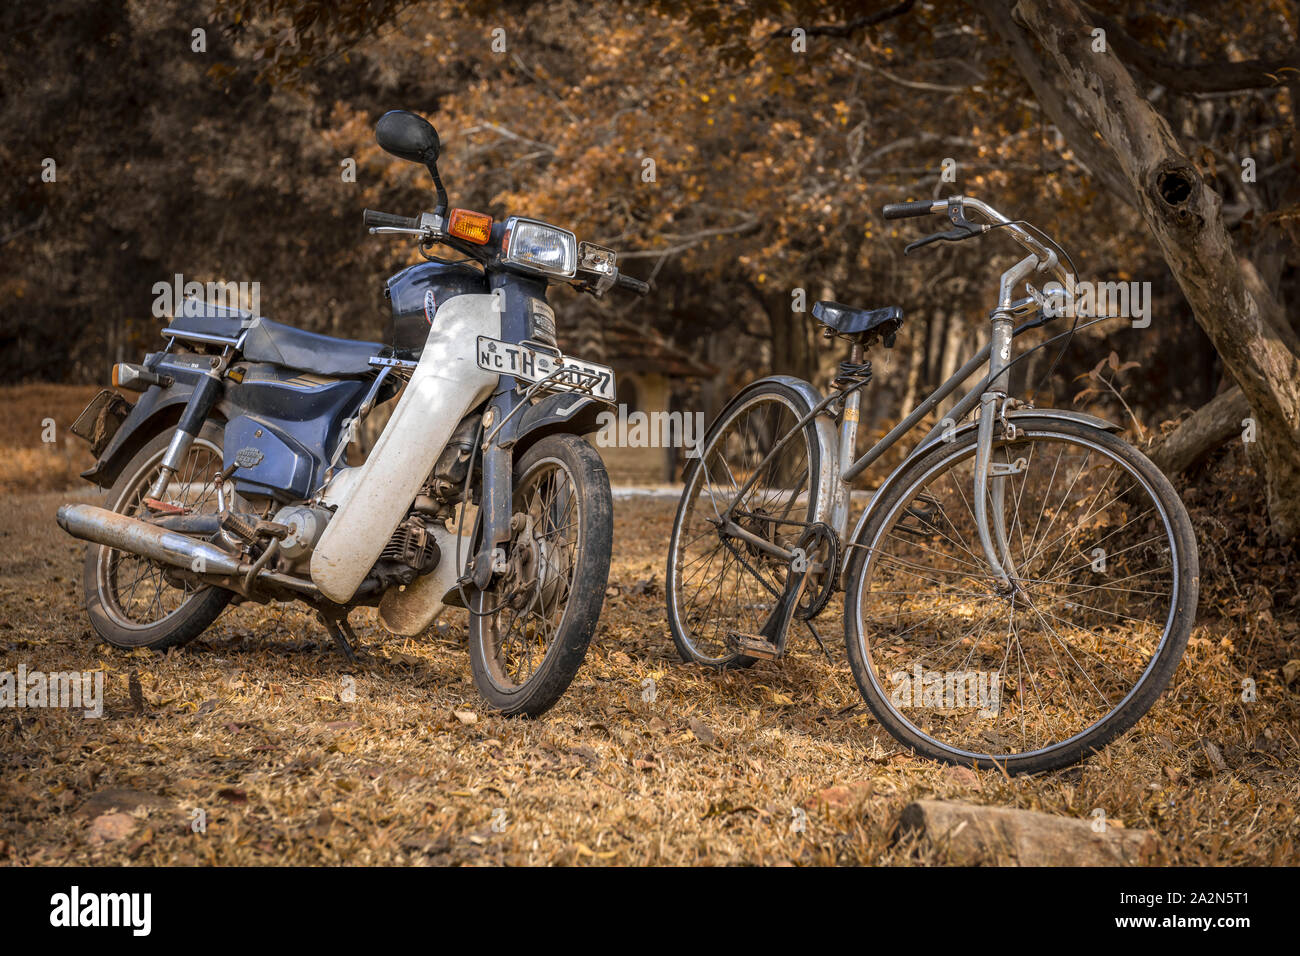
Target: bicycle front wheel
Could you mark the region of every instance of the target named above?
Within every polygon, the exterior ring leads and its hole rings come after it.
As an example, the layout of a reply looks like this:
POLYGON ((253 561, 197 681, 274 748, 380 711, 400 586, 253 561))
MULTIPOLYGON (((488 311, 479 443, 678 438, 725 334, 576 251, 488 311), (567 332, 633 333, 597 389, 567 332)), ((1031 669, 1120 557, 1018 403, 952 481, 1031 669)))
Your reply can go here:
POLYGON ((1106 431, 1074 422, 1043 420, 1022 425, 1014 440, 996 439, 992 459, 1003 474, 990 487, 990 513, 1002 513, 1012 589, 999 588, 981 547, 973 508, 976 435, 972 432, 922 453, 879 502, 855 542, 844 615, 848 656, 856 681, 873 713, 895 737, 918 753, 952 763, 1025 773, 1060 768, 1093 753, 1132 726, 1153 704, 1175 671, 1193 624, 1199 584, 1197 548, 1187 511, 1163 474, 1138 450, 1106 431))

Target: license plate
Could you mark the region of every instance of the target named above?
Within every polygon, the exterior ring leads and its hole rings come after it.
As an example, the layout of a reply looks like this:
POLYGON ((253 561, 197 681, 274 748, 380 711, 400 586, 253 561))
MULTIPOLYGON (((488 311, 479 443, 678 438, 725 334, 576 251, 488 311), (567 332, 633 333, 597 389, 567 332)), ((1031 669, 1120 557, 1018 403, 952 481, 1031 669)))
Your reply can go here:
POLYGON ((611 403, 616 399, 614 370, 606 366, 565 356, 558 356, 522 345, 502 341, 486 336, 477 336, 477 364, 482 369, 535 383, 547 378, 561 368, 567 370, 547 382, 544 388, 583 392, 611 403))

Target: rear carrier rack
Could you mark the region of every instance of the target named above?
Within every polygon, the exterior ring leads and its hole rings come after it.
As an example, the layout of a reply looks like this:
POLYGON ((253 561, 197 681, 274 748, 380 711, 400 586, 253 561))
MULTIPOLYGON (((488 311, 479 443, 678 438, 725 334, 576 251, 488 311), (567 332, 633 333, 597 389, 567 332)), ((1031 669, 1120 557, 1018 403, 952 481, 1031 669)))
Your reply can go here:
POLYGON ((526 397, 538 391, 572 391, 595 396, 595 390, 602 380, 599 373, 565 365, 541 380, 532 384, 525 392, 526 397))

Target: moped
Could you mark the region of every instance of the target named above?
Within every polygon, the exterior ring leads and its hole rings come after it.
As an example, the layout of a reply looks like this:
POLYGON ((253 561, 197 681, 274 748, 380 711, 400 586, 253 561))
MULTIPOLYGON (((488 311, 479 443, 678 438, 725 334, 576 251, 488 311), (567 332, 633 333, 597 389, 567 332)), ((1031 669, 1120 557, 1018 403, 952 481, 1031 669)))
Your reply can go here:
POLYGON ((597 414, 616 397, 613 370, 562 353, 547 288, 562 283, 599 297, 614 287, 645 295, 649 285, 619 272, 616 253, 545 222, 513 215, 504 221, 450 205, 436 166, 441 144, 433 126, 415 113, 392 110, 378 121, 375 139, 391 155, 427 166, 436 190, 436 208, 412 218, 365 210, 370 234, 412 237, 425 259, 386 280, 394 329, 391 343, 345 340, 308 332, 241 309, 187 299, 162 330, 166 345, 139 363, 114 366, 113 386, 141 394, 134 405, 113 388, 100 393, 79 417, 72 431, 91 442, 97 461, 82 477, 108 490, 108 505, 64 504, 56 519, 67 532, 90 543, 84 563, 85 606, 97 634, 116 647, 161 649, 184 644, 205 630, 229 603, 302 601, 314 609, 340 649, 351 658, 357 639, 347 617, 358 606, 376 606, 380 623, 399 636, 421 634, 449 605, 468 609, 472 672, 484 699, 504 713, 536 715, 556 703, 582 663, 603 603, 611 553, 612 503, 607 473, 596 451, 581 436, 597 430, 597 414), (348 461, 348 447, 373 408, 396 397, 396 406, 362 464, 348 461), (459 256, 452 261, 432 254, 438 245, 459 256))

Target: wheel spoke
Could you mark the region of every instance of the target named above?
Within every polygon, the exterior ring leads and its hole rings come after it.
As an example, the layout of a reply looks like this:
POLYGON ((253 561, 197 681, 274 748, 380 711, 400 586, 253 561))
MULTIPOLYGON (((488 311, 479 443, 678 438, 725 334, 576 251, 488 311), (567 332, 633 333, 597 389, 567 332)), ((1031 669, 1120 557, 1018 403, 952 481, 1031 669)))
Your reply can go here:
POLYGON ((684 502, 670 542, 670 620, 676 639, 693 660, 724 665, 735 658, 729 641, 731 632, 755 633, 760 630, 790 569, 748 541, 735 537, 724 540, 720 527, 723 515, 731 512, 734 521, 751 533, 788 550, 814 512, 816 477, 812 463, 812 428, 793 430, 801 416, 783 395, 761 392, 711 429, 711 440, 701 450, 697 465, 688 470, 684 502), (777 441, 791 432, 789 441, 773 453, 777 441))

